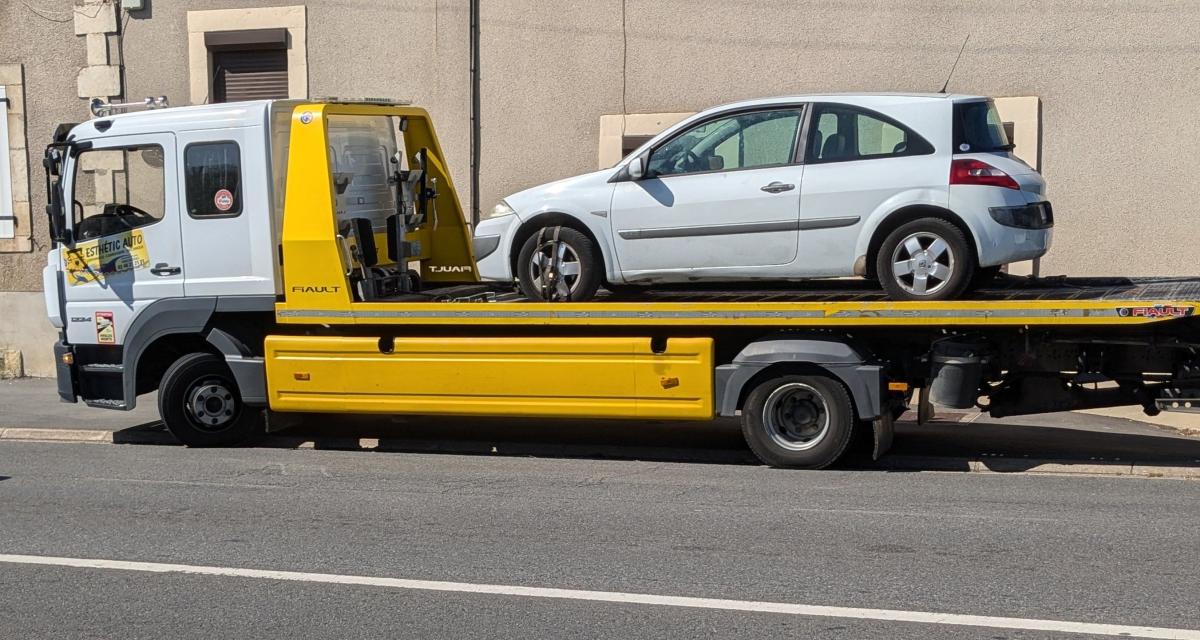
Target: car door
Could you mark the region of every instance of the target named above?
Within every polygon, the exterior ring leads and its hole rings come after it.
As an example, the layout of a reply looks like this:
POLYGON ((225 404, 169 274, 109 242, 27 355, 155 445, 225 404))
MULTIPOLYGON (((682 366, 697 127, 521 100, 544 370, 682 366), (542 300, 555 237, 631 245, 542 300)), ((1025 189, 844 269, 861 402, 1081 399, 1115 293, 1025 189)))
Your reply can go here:
POLYGON ((814 104, 809 127, 805 173, 800 202, 800 252, 795 269, 798 276, 852 276, 858 236, 873 212, 887 208, 899 198, 915 198, 919 195, 924 202, 933 203, 940 197, 944 207, 948 166, 933 154, 934 148, 922 137, 895 120, 863 108, 841 104, 814 104))
POLYGON ((804 166, 797 162, 797 144, 803 113, 802 104, 780 108, 762 109, 715 116, 681 132, 650 151, 645 178, 616 183, 611 204, 610 220, 619 267, 627 281, 656 277, 752 277, 771 266, 788 264, 796 257, 800 190, 804 166))
POLYGON ((114 141, 97 140, 73 158, 64 190, 73 212, 68 223, 73 241, 61 249, 64 299, 68 342, 79 344, 123 344, 126 330, 139 312, 154 301, 184 295, 177 183, 174 167, 175 141, 171 133, 126 136, 114 141))

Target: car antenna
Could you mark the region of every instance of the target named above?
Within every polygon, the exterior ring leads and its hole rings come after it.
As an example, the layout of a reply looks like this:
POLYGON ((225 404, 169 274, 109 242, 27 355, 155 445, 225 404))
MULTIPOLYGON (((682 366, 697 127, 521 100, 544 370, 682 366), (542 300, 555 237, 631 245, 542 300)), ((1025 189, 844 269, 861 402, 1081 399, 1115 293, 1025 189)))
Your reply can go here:
POLYGON ((971 34, 968 33, 961 47, 957 57, 944 84, 939 93, 944 94, 946 93, 950 81, 956 69, 958 63, 969 40, 971 34))

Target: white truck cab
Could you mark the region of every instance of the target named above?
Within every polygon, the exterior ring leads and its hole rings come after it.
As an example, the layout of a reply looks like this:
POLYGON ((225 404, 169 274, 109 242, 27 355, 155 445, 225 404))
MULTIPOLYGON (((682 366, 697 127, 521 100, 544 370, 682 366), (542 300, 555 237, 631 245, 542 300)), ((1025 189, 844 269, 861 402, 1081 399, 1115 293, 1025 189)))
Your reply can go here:
POLYGON ((159 109, 166 100, 146 100, 150 110, 112 115, 112 110, 133 105, 93 105, 94 120, 60 127, 45 154, 52 248, 43 275, 47 316, 62 333, 57 352, 60 396, 71 403, 81 396, 88 405, 132 409, 138 395, 156 389, 167 368, 186 353, 221 351, 249 403, 260 403, 262 370, 262 335, 274 320, 275 303, 283 298, 283 230, 289 167, 301 169, 295 181, 304 194, 293 199, 297 227, 333 214, 335 234, 322 241, 336 244, 347 278, 353 276, 357 299, 370 299, 385 291, 407 291, 424 280, 473 280, 468 236, 428 115, 424 110, 384 101, 258 101, 159 109), (386 240, 407 253, 389 261, 365 245, 386 240), (463 253, 438 262, 431 252, 433 234, 440 234, 443 256, 459 245, 463 253), (292 142, 298 130, 312 139, 299 153, 292 142), (445 191, 440 221, 435 201, 439 180, 445 191))
MULTIPOLYGON (((285 127, 290 114, 287 101, 254 102, 186 107, 104 116, 62 131, 47 153, 47 167, 61 182, 50 190, 61 194, 62 215, 54 230, 60 241, 49 254, 43 277, 48 316, 69 344, 84 348, 122 345, 125 352, 143 350, 172 325, 209 315, 218 307, 270 311, 278 291, 276 235, 282 211, 274 191, 281 187, 272 177, 272 158, 283 160, 271 147, 272 120, 285 127)), ((134 385, 136 378, 123 376, 122 358, 101 358, 88 366, 102 375, 85 377, 93 385, 134 385)), ((82 389, 77 390, 92 404, 131 408, 137 396, 136 389, 82 389)))

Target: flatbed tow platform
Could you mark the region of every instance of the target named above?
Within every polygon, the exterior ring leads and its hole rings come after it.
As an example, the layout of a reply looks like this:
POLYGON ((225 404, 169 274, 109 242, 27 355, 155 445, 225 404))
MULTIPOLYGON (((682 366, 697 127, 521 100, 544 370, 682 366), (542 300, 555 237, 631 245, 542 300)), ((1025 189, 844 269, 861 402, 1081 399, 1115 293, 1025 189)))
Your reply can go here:
POLYGON ((953 325, 1109 325, 1128 326, 1192 317, 1200 303, 1200 278, 1028 278, 1008 276, 976 291, 967 299, 943 302, 890 302, 872 282, 843 280, 817 281, 785 287, 776 284, 743 286, 736 289, 708 286, 665 287, 629 293, 601 293, 595 300, 581 303, 528 301, 517 292, 481 284, 444 287, 370 303, 355 303, 345 310, 299 308, 285 303, 276 306, 280 323, 305 323, 318 319, 331 323, 431 325, 469 321, 480 324, 633 325, 708 325, 735 322, 741 325, 778 326, 854 326, 922 324, 953 325))

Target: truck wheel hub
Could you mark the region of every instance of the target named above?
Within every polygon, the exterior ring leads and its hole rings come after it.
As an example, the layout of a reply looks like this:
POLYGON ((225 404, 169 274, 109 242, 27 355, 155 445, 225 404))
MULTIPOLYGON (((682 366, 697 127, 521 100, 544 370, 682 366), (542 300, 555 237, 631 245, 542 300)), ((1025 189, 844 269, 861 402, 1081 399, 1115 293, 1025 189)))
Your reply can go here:
POLYGON ((808 450, 822 441, 829 429, 829 411, 823 396, 811 386, 801 383, 791 383, 780 387, 770 394, 764 406, 764 424, 772 440, 780 447, 794 451, 808 450))
POLYGON ((198 385, 190 392, 187 405, 193 418, 200 426, 210 429, 225 427, 234 417, 236 412, 236 403, 232 392, 220 383, 209 382, 198 385))

